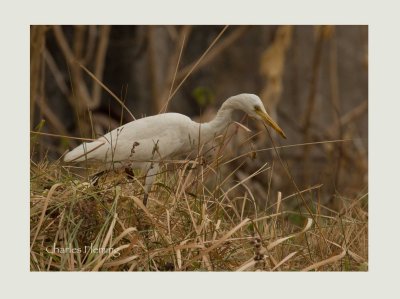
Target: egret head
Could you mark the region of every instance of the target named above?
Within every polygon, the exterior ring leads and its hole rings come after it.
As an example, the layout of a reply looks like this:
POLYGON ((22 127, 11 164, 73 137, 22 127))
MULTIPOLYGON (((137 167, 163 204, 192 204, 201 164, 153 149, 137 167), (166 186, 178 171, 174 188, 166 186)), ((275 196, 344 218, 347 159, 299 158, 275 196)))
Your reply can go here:
POLYGON ((257 95, 251 94, 242 94, 235 96, 238 100, 237 101, 238 108, 242 110, 247 113, 251 117, 257 119, 264 122, 267 125, 271 127, 276 131, 284 138, 286 139, 286 136, 283 131, 274 120, 270 117, 265 108, 261 100, 257 95))

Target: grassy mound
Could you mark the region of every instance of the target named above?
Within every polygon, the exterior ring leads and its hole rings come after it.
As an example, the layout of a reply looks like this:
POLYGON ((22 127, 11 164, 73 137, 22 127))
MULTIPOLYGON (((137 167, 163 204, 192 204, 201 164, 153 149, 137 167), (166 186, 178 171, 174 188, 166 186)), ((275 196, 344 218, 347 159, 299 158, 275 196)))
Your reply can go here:
POLYGON ((261 210, 247 185, 251 183, 248 177, 227 188, 224 179, 209 183, 217 169, 186 161, 183 163, 170 165, 158 176, 147 206, 142 204, 143 190, 139 173, 132 179, 121 173, 113 172, 102 178, 96 187, 88 183, 87 175, 74 174, 71 169, 56 162, 31 163, 31 271, 251 271, 255 270, 282 271, 314 270, 345 271, 367 271, 368 239, 367 195, 347 201, 340 212, 333 211, 315 202, 309 201, 311 213, 298 209, 294 211, 284 207, 285 198, 299 196, 295 193, 284 198, 278 193, 276 203, 261 210))

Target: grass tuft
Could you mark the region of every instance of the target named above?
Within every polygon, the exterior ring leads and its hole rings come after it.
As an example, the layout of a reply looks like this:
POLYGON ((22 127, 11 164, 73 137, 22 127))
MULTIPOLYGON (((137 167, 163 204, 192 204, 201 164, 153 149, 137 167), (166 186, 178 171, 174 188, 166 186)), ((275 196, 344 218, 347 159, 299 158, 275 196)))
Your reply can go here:
MULTIPOLYGON (((368 207, 365 195, 344 202, 342 210, 337 212, 315 203, 311 204, 312 216, 306 209, 291 210, 283 199, 296 198, 298 194, 284 195, 276 193, 276 202, 262 210, 247 185, 256 174, 266 170, 262 167, 252 174, 238 182, 227 179, 233 173, 223 174, 218 168, 219 163, 203 164, 199 161, 181 161, 167 164, 158 176, 146 207, 142 202, 143 194, 140 173, 135 173, 134 180, 119 172, 112 172, 100 180, 96 187, 88 183, 87 173, 76 168, 63 166, 58 162, 31 163, 31 265, 31 271, 258 271, 368 271, 368 207), (318 222, 318 229, 314 221, 318 222)), ((308 190, 301 190, 305 198, 308 190)))

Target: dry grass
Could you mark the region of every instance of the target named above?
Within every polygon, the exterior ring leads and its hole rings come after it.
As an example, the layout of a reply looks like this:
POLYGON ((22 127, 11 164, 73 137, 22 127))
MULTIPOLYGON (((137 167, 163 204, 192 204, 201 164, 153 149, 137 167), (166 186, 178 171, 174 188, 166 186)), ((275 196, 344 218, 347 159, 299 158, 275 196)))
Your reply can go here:
POLYGON ((305 209, 290 210, 285 204, 287 198, 298 198, 299 194, 285 195, 277 194, 275 203, 263 209, 259 207, 251 191, 251 178, 262 172, 271 171, 267 163, 256 172, 238 182, 233 181, 234 171, 226 174, 221 166, 224 156, 205 164, 202 158, 195 160, 171 161, 158 176, 147 208, 142 203, 143 191, 139 172, 133 180, 122 173, 112 173, 101 179, 99 186, 93 186, 88 183, 86 170, 82 175, 72 167, 62 165, 58 162, 31 163, 31 271, 245 271, 259 270, 274 271, 298 271, 305 270, 334 271, 366 271, 368 267, 368 212, 367 195, 363 194, 354 199, 341 198, 343 208, 338 213, 312 200, 310 190, 301 190, 312 214, 305 209))
MULTIPOLYGON (((223 147, 219 148, 215 158, 174 161, 168 161, 158 176, 146 207, 142 204, 143 190, 139 173, 132 179, 121 173, 110 173, 95 186, 88 183, 90 174, 96 171, 84 163, 81 168, 64 165, 58 161, 50 162, 44 157, 47 150, 62 154, 71 135, 48 105, 44 92, 45 81, 42 63, 48 66, 62 92, 75 110, 81 137, 94 136, 94 131, 92 112, 99 108, 101 88, 105 89, 120 106, 127 110, 123 100, 116 96, 102 81, 102 76, 110 30, 107 26, 99 27, 98 52, 94 51, 96 27, 76 26, 70 45, 61 26, 33 27, 31 37, 31 130, 34 126, 35 113, 40 120, 44 118, 53 130, 48 131, 42 122, 33 131, 62 141, 56 146, 43 140, 38 134, 31 134, 31 231, 31 271, 299 271, 303 270, 334 271, 368 271, 368 192, 363 192, 348 199, 339 193, 327 195, 335 200, 335 207, 324 206, 314 194, 322 185, 309 186, 303 190, 296 185, 307 185, 292 178, 288 161, 279 157, 279 166, 286 171, 277 175, 296 192, 272 194, 271 181, 266 187, 253 181, 259 175, 276 176, 275 168, 261 159, 258 170, 240 171, 250 157, 259 152, 272 150, 265 147, 265 138, 260 138, 255 150, 250 153, 235 152, 223 147), (67 76, 71 82, 71 91, 62 79, 63 75, 43 41, 46 32, 54 34, 56 42, 69 65, 67 76), (92 78, 92 85, 81 79, 85 74, 92 78), (86 30, 89 37, 87 46, 83 47, 86 30)), ((192 26, 185 26, 176 31, 175 50, 169 61, 164 83, 159 86, 153 82, 155 111, 165 111, 171 99, 190 75, 207 65, 247 31, 247 27, 239 27, 216 43, 228 27, 223 29, 201 56, 185 66, 180 67, 181 57, 192 26)), ((344 162, 334 170, 335 159, 329 159, 328 150, 336 149, 327 140, 334 139, 344 141, 349 136, 341 132, 344 127, 365 113, 367 106, 366 102, 343 116, 335 115, 335 121, 323 135, 310 141, 311 114, 305 117, 305 130, 299 127, 297 133, 304 135, 304 156, 295 163, 303 165, 304 176, 309 176, 313 169, 306 162, 310 159, 308 151, 319 143, 327 147, 327 168, 348 184, 347 177, 339 172, 344 162)), ((264 73, 270 87, 272 81, 278 84, 273 90, 264 90, 268 106, 276 113, 272 100, 278 102, 281 95, 284 61, 283 50, 270 48, 266 53, 275 52, 274 59, 266 60, 276 62, 276 55, 280 55, 280 65, 276 65, 274 74, 264 73)), ((367 157, 360 158, 362 151, 341 146, 338 160, 348 158, 348 172, 356 166, 361 169, 355 173, 367 173, 367 157)), ((309 111, 314 110, 315 90, 321 52, 316 44, 312 79, 310 84, 309 111)), ((332 59, 332 102, 337 101, 336 60, 332 59)), ((253 149, 252 140, 257 134, 240 143, 240 147, 253 149)), ((103 125, 108 131, 110 122, 107 117, 97 118, 106 120, 103 125)), ((290 144, 282 147, 291 148, 299 145, 290 144)), ((320 38, 329 39, 321 31, 320 38)), ((273 66, 266 65, 267 70, 273 70, 273 66)))

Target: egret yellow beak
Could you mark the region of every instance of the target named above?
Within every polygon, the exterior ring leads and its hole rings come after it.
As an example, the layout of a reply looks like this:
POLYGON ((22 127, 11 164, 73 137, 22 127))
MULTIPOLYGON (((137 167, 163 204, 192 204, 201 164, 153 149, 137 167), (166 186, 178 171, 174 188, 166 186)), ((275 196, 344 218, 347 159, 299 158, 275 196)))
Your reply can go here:
POLYGON ((265 123, 271 127, 276 131, 284 138, 286 139, 287 138, 284 132, 283 131, 273 119, 266 113, 261 110, 257 109, 255 111, 262 119, 265 123))

